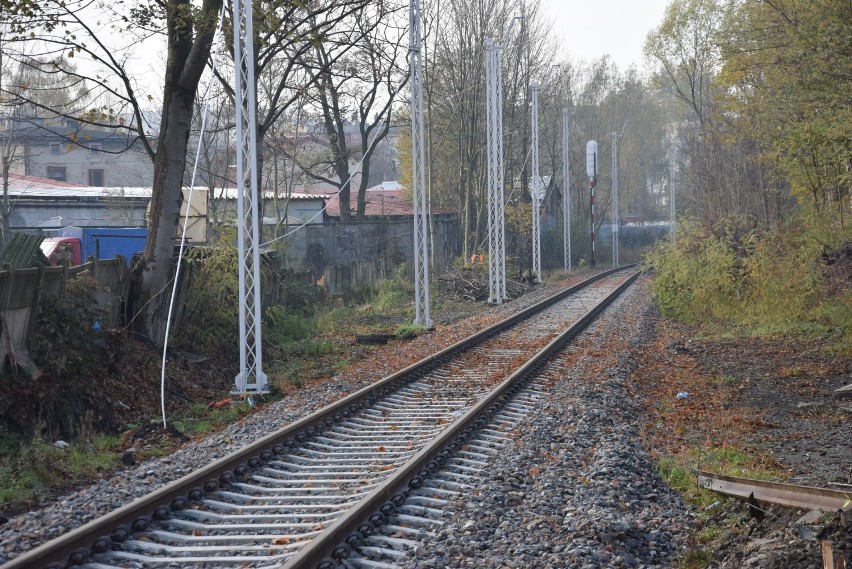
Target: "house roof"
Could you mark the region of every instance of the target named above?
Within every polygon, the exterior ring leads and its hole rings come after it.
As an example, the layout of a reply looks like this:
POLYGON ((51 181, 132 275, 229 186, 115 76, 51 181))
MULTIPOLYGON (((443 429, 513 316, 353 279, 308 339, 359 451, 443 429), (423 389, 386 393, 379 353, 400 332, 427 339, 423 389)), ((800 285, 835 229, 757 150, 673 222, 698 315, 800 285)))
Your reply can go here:
MULTIPOLYGON (((366 190, 366 200, 365 217, 385 217, 389 216, 404 217, 409 217, 413 215, 413 208, 411 197, 406 188, 396 181, 387 181, 366 190)), ((319 189, 313 188, 308 191, 324 196, 327 200, 326 215, 334 217, 340 217, 340 209, 338 188, 325 188, 319 189)), ((454 214, 454 210, 446 209, 433 209, 432 213, 436 215, 441 214, 454 214)), ((353 192, 349 208, 354 212, 355 206, 355 197, 353 192)))
MULTIPOLYGON (((413 215, 413 208, 410 196, 405 188, 398 182, 391 181, 366 189, 366 200, 365 217, 385 217, 389 216, 408 217, 413 215)), ((340 207, 338 191, 336 188, 324 194, 327 199, 326 215, 336 217, 340 217, 340 207)), ((349 207, 354 211, 356 205, 354 193, 349 207)), ((433 213, 451 213, 447 211, 433 211, 433 213)))
POLYGON ((9 173, 9 190, 17 190, 52 189, 79 188, 85 187, 77 184, 45 178, 21 175, 9 173))

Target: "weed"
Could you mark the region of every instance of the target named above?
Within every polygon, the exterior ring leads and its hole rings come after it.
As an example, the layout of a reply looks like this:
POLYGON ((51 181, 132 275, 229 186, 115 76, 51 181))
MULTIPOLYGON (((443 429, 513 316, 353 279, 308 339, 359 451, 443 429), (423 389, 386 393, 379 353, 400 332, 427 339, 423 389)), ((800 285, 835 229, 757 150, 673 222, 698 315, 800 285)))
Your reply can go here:
POLYGON ((9 454, 3 453, 0 462, 0 507, 31 502, 37 499, 44 499, 49 488, 72 485, 115 468, 120 463, 116 450, 120 446, 117 436, 97 435, 90 439, 82 439, 72 444, 67 448, 59 448, 40 438, 26 440, 2 430, 2 440, 3 450, 15 448, 15 453, 9 454))
POLYGON ((188 435, 197 436, 204 435, 232 423, 250 412, 250 407, 245 403, 235 403, 220 409, 211 409, 202 403, 197 403, 192 405, 186 416, 174 423, 178 431, 188 435))
POLYGON ((414 339, 426 330, 425 326, 417 324, 404 324, 397 328, 394 334, 397 339, 402 340, 407 340, 414 339))
POLYGON ((712 382, 716 385, 726 385, 730 386, 737 385, 742 381, 735 376, 731 375, 725 375, 723 376, 716 376, 712 382))
POLYGON ((267 309, 264 323, 266 326, 264 331, 268 338, 279 344, 286 344, 310 337, 314 329, 314 324, 312 320, 306 317, 287 311, 282 305, 276 305, 267 309))
POLYGON ((393 278, 383 280, 379 285, 375 303, 374 304, 376 308, 384 313, 391 312, 397 312, 402 308, 410 313, 410 306, 414 293, 412 279, 408 276, 406 266, 402 264, 396 271, 393 278))

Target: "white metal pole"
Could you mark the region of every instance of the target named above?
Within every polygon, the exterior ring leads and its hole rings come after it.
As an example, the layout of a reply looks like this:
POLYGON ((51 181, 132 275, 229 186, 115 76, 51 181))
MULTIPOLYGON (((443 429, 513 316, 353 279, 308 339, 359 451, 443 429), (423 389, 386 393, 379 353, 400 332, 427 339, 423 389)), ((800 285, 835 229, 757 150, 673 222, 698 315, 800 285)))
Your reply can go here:
POLYGON ((499 227, 498 219, 500 208, 498 201, 498 150, 497 101, 496 68, 497 52, 492 38, 486 38, 485 43, 486 98, 487 150, 487 208, 489 292, 488 302, 492 304, 500 304, 503 300, 500 293, 499 278, 499 265, 500 261, 498 251, 499 244, 497 234, 499 227))
POLYGON ((415 318, 414 323, 429 328, 434 327, 430 316, 429 285, 428 224, 426 202, 424 125, 423 114, 423 71, 421 49, 422 42, 421 27, 421 16, 419 0, 410 0, 409 9, 409 60, 411 99, 412 141, 412 190, 414 225, 415 318))
POLYGON ((262 336, 259 245, 259 198, 257 165, 256 90, 252 19, 252 0, 233 0, 234 42, 237 155, 239 288, 240 372, 235 381, 234 394, 266 394, 266 376, 262 369, 262 336))
POLYGON ((499 258, 496 266, 498 270, 498 297, 501 302, 509 300, 507 289, 506 278, 505 218, 505 190, 504 167, 503 127, 502 84, 502 45, 496 45, 494 60, 496 76, 496 122, 497 132, 495 137, 497 142, 497 162, 496 169, 497 179, 496 198, 498 209, 496 216, 498 226, 496 231, 497 241, 497 251, 499 258))
POLYGON ((675 178, 677 153, 676 146, 673 146, 671 151, 670 168, 669 176, 670 176, 670 208, 671 238, 673 244, 676 238, 676 204, 675 199, 676 195, 675 188, 675 178))
POLYGON ((619 267, 619 210, 618 187, 618 162, 617 141, 618 135, 615 131, 611 133, 612 139, 612 267, 619 267))
POLYGON ((572 268, 571 253, 570 185, 570 154, 569 150, 570 138, 570 110, 566 107, 562 111, 563 125, 563 140, 562 144, 563 156, 563 218, 564 270, 569 272, 572 268))
POLYGON ((539 138, 538 125, 538 95, 539 87, 537 83, 531 83, 531 95, 532 157, 532 185, 531 189, 532 207, 532 269, 537 283, 541 283, 540 228, 540 193, 542 193, 540 186, 539 155, 538 142, 539 138))

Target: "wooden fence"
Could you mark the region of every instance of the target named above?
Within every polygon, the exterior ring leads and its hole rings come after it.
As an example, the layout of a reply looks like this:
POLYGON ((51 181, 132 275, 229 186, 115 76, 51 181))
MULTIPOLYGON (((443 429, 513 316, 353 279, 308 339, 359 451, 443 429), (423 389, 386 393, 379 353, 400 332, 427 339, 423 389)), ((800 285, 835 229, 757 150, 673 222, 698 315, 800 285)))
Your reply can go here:
POLYGON ((37 312, 45 302, 65 297, 68 280, 84 275, 91 276, 96 283, 95 297, 99 306, 107 315, 107 321, 101 323, 105 327, 115 327, 121 325, 123 316, 122 309, 129 285, 129 275, 125 258, 119 257, 107 260, 91 259, 85 264, 74 267, 58 266, 0 270, 0 325, 2 329, 2 338, 0 342, 0 362, 4 369, 7 362, 22 359, 21 363, 26 366, 28 359, 25 347, 35 325, 37 312))
MULTIPOLYGON (((27 368, 32 367, 26 347, 35 325, 38 312, 46 302, 65 298, 68 282, 82 276, 91 276, 96 287, 95 296, 98 306, 107 316, 100 324, 108 330, 126 325, 125 303, 129 292, 130 274, 125 258, 101 260, 92 258, 85 264, 74 267, 38 267, 22 269, 0 269, 0 366, 0 370, 6 369, 10 361, 27 368)), ((391 275, 395 268, 376 261, 353 261, 343 264, 328 265, 323 268, 305 268, 296 270, 294 275, 297 281, 309 286, 323 285, 328 293, 335 294, 358 285, 373 284, 391 275)), ((280 302, 280 280, 287 266, 287 260, 280 254, 264 254, 264 263, 267 268, 261 286, 261 300, 264 307, 280 302)), ((177 288, 179 298, 191 284, 198 265, 187 262, 181 271, 181 282, 177 288)), ((182 324, 183 298, 176 299, 173 330, 182 324)), ((156 300, 166 311, 169 303, 169 295, 162 295, 156 300)))

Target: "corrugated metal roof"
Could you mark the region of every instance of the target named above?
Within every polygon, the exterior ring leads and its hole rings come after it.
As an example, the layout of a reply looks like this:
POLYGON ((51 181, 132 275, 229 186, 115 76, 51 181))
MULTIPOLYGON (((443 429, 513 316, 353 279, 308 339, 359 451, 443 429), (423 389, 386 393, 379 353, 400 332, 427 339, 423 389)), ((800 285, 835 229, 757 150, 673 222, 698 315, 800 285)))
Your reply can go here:
MULTIPOLYGON (((151 198, 152 188, 148 187, 98 187, 84 186, 42 178, 27 176, 10 177, 10 196, 18 198, 64 198, 68 199, 83 198, 91 199, 124 197, 129 198, 151 198)), ((215 189, 216 198, 222 197, 235 200, 237 196, 237 188, 215 189)), ((323 200, 324 196, 313 195, 305 193, 292 193, 290 199, 296 200, 323 200)), ((209 188, 203 187, 195 187, 193 192, 207 192, 209 188)), ((274 197, 274 192, 264 192, 264 198, 269 199, 274 197)))

